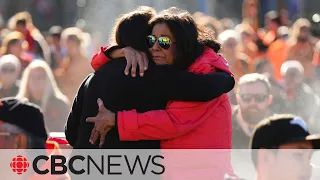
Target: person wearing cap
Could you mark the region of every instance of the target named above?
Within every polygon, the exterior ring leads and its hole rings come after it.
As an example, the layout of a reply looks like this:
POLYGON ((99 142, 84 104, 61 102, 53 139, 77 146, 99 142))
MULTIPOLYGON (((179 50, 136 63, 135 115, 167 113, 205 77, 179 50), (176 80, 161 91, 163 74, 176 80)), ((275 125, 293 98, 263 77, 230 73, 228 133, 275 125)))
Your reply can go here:
POLYGON ((0 149, 45 149, 46 145, 46 141, 48 137, 46 129, 44 124, 43 115, 38 107, 32 103, 20 101, 19 99, 11 98, 4 98, 0 100, 0 140, 0 149))
POLYGON ((233 127, 232 140, 232 149, 247 149, 252 132, 256 124, 265 118, 271 115, 272 113, 270 109, 270 106, 272 102, 272 97, 270 88, 270 84, 266 76, 260 74, 255 73, 251 74, 248 74, 241 77, 238 84, 238 92, 236 98, 238 105, 233 107, 232 116, 233 127))
POLYGON ((256 180, 308 180, 311 176, 312 167, 310 162, 314 149, 320 149, 320 136, 314 135, 310 135, 306 122, 301 118, 295 115, 289 114, 279 114, 266 118, 257 125, 250 141, 251 157, 257 172, 256 180))
MULTIPOLYGON (((12 97, 0 99, 0 149, 46 149, 45 153, 50 157, 52 155, 62 155, 57 142, 51 140, 47 140, 48 136, 45 126, 42 112, 38 106, 32 103, 28 102, 24 100, 20 100, 12 97)), ((69 174, 64 174, 56 176, 51 176, 50 174, 43 176, 36 174, 30 174, 29 180, 34 180, 46 178, 48 180, 55 179, 53 180, 64 179, 70 179, 69 174)), ((50 169, 50 160, 49 160, 42 164, 40 169, 50 169)))

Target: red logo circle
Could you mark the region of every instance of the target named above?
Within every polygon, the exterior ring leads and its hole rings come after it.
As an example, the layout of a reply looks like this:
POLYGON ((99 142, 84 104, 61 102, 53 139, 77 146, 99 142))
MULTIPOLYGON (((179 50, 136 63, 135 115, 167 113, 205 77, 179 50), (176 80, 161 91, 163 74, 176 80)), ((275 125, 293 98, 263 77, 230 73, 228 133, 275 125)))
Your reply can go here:
POLYGON ((12 167, 13 172, 18 173, 16 174, 20 175, 25 172, 26 172, 29 166, 29 164, 28 160, 24 157, 20 155, 16 156, 18 157, 13 158, 13 159, 10 164, 11 169, 12 167))

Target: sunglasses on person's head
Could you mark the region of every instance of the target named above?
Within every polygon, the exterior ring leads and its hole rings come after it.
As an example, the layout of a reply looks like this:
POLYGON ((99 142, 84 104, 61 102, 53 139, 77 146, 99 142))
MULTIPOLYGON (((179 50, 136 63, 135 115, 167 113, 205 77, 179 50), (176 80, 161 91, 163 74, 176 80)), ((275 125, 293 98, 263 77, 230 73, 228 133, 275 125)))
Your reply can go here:
POLYGON ((243 94, 241 95, 240 96, 240 97, 242 101, 247 103, 252 102, 253 98, 255 101, 256 102, 260 103, 265 101, 269 96, 270 95, 262 94, 243 94))
POLYGON ((158 42, 158 43, 161 48, 166 50, 169 49, 172 43, 176 43, 174 42, 172 42, 170 38, 165 36, 157 38, 155 36, 151 35, 150 35, 148 36, 147 37, 147 43, 149 48, 153 47, 157 40, 158 42))

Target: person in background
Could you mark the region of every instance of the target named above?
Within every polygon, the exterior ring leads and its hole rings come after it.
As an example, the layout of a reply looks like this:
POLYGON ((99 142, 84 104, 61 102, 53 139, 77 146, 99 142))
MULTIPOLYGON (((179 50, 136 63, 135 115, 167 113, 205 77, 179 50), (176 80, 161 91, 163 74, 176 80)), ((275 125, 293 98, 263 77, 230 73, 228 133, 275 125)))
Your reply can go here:
POLYGON ((65 120, 66 120, 70 109, 69 104, 69 100, 61 92, 57 85, 51 70, 47 63, 41 60, 35 60, 26 68, 23 74, 21 82, 19 91, 16 97, 19 99, 26 98, 31 102, 41 107, 43 111, 44 117, 45 122, 47 127, 50 132, 62 132, 64 129, 65 120))
POLYGON ((285 9, 281 9, 280 11, 280 15, 279 13, 280 17, 281 25, 284 26, 289 27, 291 23, 291 20, 290 19, 288 10, 285 9))
POLYGON ((242 6, 242 24, 247 24, 251 26, 253 28, 254 32, 256 32, 259 26, 259 22, 258 9, 259 4, 257 0, 244 0, 242 6))
POLYGON ((239 34, 234 30, 227 30, 223 32, 218 36, 219 43, 220 41, 222 45, 221 53, 228 61, 228 63, 232 72, 234 73, 236 81, 242 76, 252 71, 252 67, 250 67, 251 60, 248 55, 242 53, 237 50, 236 46, 239 44, 240 38, 239 34))
POLYGON ((16 25, 14 30, 15 30, 23 34, 25 39, 28 43, 28 51, 32 52, 35 44, 35 41, 30 32, 27 28, 27 23, 25 18, 23 17, 19 17, 16 21, 16 25))
MULTIPOLYGON (((222 44, 222 48, 220 52, 228 61, 229 66, 234 75, 236 83, 236 85, 240 77, 250 72, 252 72, 253 66, 251 66, 251 59, 247 55, 242 53, 237 50, 237 45, 239 42, 239 34, 234 30, 227 30, 223 32, 218 36, 218 41, 222 44)), ((236 86, 233 90, 228 93, 230 98, 231 103, 234 105, 236 104, 236 100, 235 91, 236 91, 238 87, 236 86)))
POLYGON ((65 56, 63 50, 61 46, 61 41, 62 27, 58 26, 52 26, 49 30, 49 37, 51 41, 50 47, 51 55, 51 62, 50 66, 53 71, 57 70, 55 69, 61 66, 60 65, 64 56, 65 56))
POLYGON ((275 41, 277 37, 277 33, 278 29, 281 25, 281 20, 279 14, 275 11, 269 11, 265 16, 265 32, 266 33, 262 34, 262 42, 267 46, 268 46, 273 42, 275 41))
POLYGON ((236 31, 240 33, 240 42, 237 46, 237 50, 241 53, 248 55, 250 58, 250 59, 254 61, 256 59, 258 51, 258 48, 254 41, 255 41, 255 32, 253 28, 248 24, 238 24, 240 25, 236 26, 236 31))
POLYGON ((283 77, 283 81, 284 93, 285 94, 284 98, 286 103, 285 108, 286 113, 293 113, 303 118, 307 122, 310 127, 315 128, 310 130, 319 131, 319 122, 317 113, 320 107, 320 103, 319 96, 315 94, 310 86, 304 82, 304 69, 302 65, 299 61, 294 60, 290 60, 285 62, 281 67, 281 73, 283 77))
POLYGON ((232 143, 233 141, 232 148, 235 149, 247 149, 249 144, 250 138, 252 136, 252 132, 257 123, 258 123, 265 118, 271 115, 272 113, 270 109, 270 106, 272 102, 272 97, 270 88, 270 84, 268 80, 265 76, 261 74, 254 73, 252 74, 247 74, 241 77, 238 83, 239 91, 237 95, 237 101, 238 105, 233 108, 232 116, 233 126, 232 143))
POLYGON ((281 25, 280 18, 277 12, 273 11, 269 11, 265 16, 265 27, 263 28, 258 29, 257 34, 256 44, 257 44, 259 50, 257 51, 259 52, 257 58, 258 59, 267 59, 267 50, 271 43, 273 43, 277 38, 277 31, 278 29, 281 25))
POLYGON ((197 24, 198 22, 199 26, 202 26, 210 29, 214 32, 214 36, 216 37, 220 34, 222 30, 222 26, 220 22, 220 20, 219 22, 216 18, 209 16, 203 16, 197 20, 197 24))
POLYGON ((252 161, 256 170, 256 180, 309 180, 312 174, 312 165, 310 161, 314 151, 313 149, 320 149, 320 136, 314 135, 310 135, 306 122, 298 116, 290 114, 279 114, 267 118, 262 121, 256 126, 250 142, 251 156, 252 161))
POLYGON ((0 99, 0 120, 1 118, 0 129, 1 133, 0 135, 1 141, 0 145, 2 149, 45 149, 46 145, 46 141, 48 137, 47 133, 43 119, 43 116, 39 107, 31 103, 11 97, 0 99))
MULTIPOLYGON (((62 155, 58 145, 55 141, 48 140, 48 136, 45 125, 42 112, 38 106, 32 103, 26 101, 26 99, 17 99, 12 97, 0 99, 0 149, 37 149, 37 152, 42 152, 43 149, 43 154, 47 154, 48 158, 54 155, 62 155)), ((41 178, 47 178, 57 180, 63 179, 66 180, 71 179, 68 173, 60 175, 51 175, 50 173, 46 175, 41 175, 37 174, 32 171, 26 171, 29 180, 37 180, 41 178)), ((42 167, 39 169, 45 169, 49 168, 51 164, 50 160, 43 163, 37 163, 42 167)))
POLYGON ((25 40, 24 42, 23 34, 19 33, 21 32, 13 31, 15 32, 10 32, 10 33, 6 35, 3 41, 0 51, 1 55, 13 54, 14 55, 18 58, 19 58, 22 68, 21 71, 23 71, 29 64, 32 60, 32 58, 30 55, 26 54, 25 49, 26 49, 28 45, 27 44, 25 40))
POLYGON ((275 75, 272 64, 267 60, 260 60, 256 62, 255 71, 257 73, 265 75, 269 81, 271 86, 270 89, 271 94, 273 97, 272 103, 270 106, 271 112, 278 113, 284 113, 285 111, 285 104, 282 92, 283 92, 283 88, 279 83, 274 77, 275 75))
POLYGON ((221 31, 224 31, 234 29, 235 25, 232 19, 228 18, 224 18, 219 20, 221 24, 222 28, 221 31))
POLYGON ((21 64, 19 60, 16 56, 12 55, 5 55, 0 58, 0 99, 6 97, 12 97, 17 95, 19 89, 18 80, 17 80, 20 74, 21 68, 21 64))
POLYGON ((46 42, 44 37, 38 29, 33 25, 32 18, 29 12, 25 11, 16 14, 9 19, 8 26, 11 30, 16 31, 17 31, 23 34, 23 37, 25 41, 26 41, 28 45, 26 51, 29 55, 30 56, 32 56, 32 59, 42 59, 49 63, 51 62, 50 51, 48 44, 46 42))
POLYGON ((311 25, 308 19, 301 18, 297 20, 296 20, 294 24, 292 25, 292 29, 289 40, 290 47, 288 51, 288 55, 287 59, 290 60, 295 60, 299 61, 302 65, 304 69, 304 75, 306 83, 311 84, 311 83, 313 79, 314 72, 314 68, 312 64, 312 62, 314 51, 314 44, 310 32, 311 25))
POLYGON ((288 27, 284 26, 282 26, 278 29, 277 34, 277 39, 276 41, 271 43, 267 50, 267 57, 271 63, 274 69, 275 75, 276 80, 280 80, 282 78, 280 73, 281 65, 287 60, 289 48, 288 40, 289 36, 289 31, 288 27))
POLYGON ((68 98, 69 100, 73 100, 82 81, 93 71, 87 58, 86 57, 84 49, 82 46, 82 31, 78 28, 72 27, 65 29, 62 33, 62 39, 61 39, 63 46, 65 46, 67 50, 67 56, 65 56, 60 66, 54 73, 57 79, 58 84, 62 91, 68 98))

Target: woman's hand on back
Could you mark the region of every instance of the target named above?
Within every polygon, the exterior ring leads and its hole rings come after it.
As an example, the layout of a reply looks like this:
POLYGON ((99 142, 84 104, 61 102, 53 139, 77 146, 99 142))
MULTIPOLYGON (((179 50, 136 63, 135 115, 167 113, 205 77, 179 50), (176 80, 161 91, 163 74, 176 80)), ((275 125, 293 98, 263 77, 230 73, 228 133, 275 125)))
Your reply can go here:
POLYGON ((105 141, 105 137, 107 134, 115 125, 116 118, 115 113, 114 113, 107 109, 105 107, 102 100, 99 98, 97 101, 99 107, 99 111, 96 117, 90 117, 86 119, 87 122, 94 123, 94 127, 91 133, 90 140, 88 141, 92 144, 96 144, 96 143, 100 136, 99 148, 100 147, 101 148, 105 141))
POLYGON ((136 75, 137 64, 138 66, 139 64, 139 70, 141 78, 144 74, 144 71, 147 70, 149 61, 145 53, 141 52, 138 51, 130 47, 127 47, 123 48, 124 57, 126 58, 127 62, 124 72, 127 76, 129 73, 130 67, 131 69, 131 74, 134 78, 136 75))

